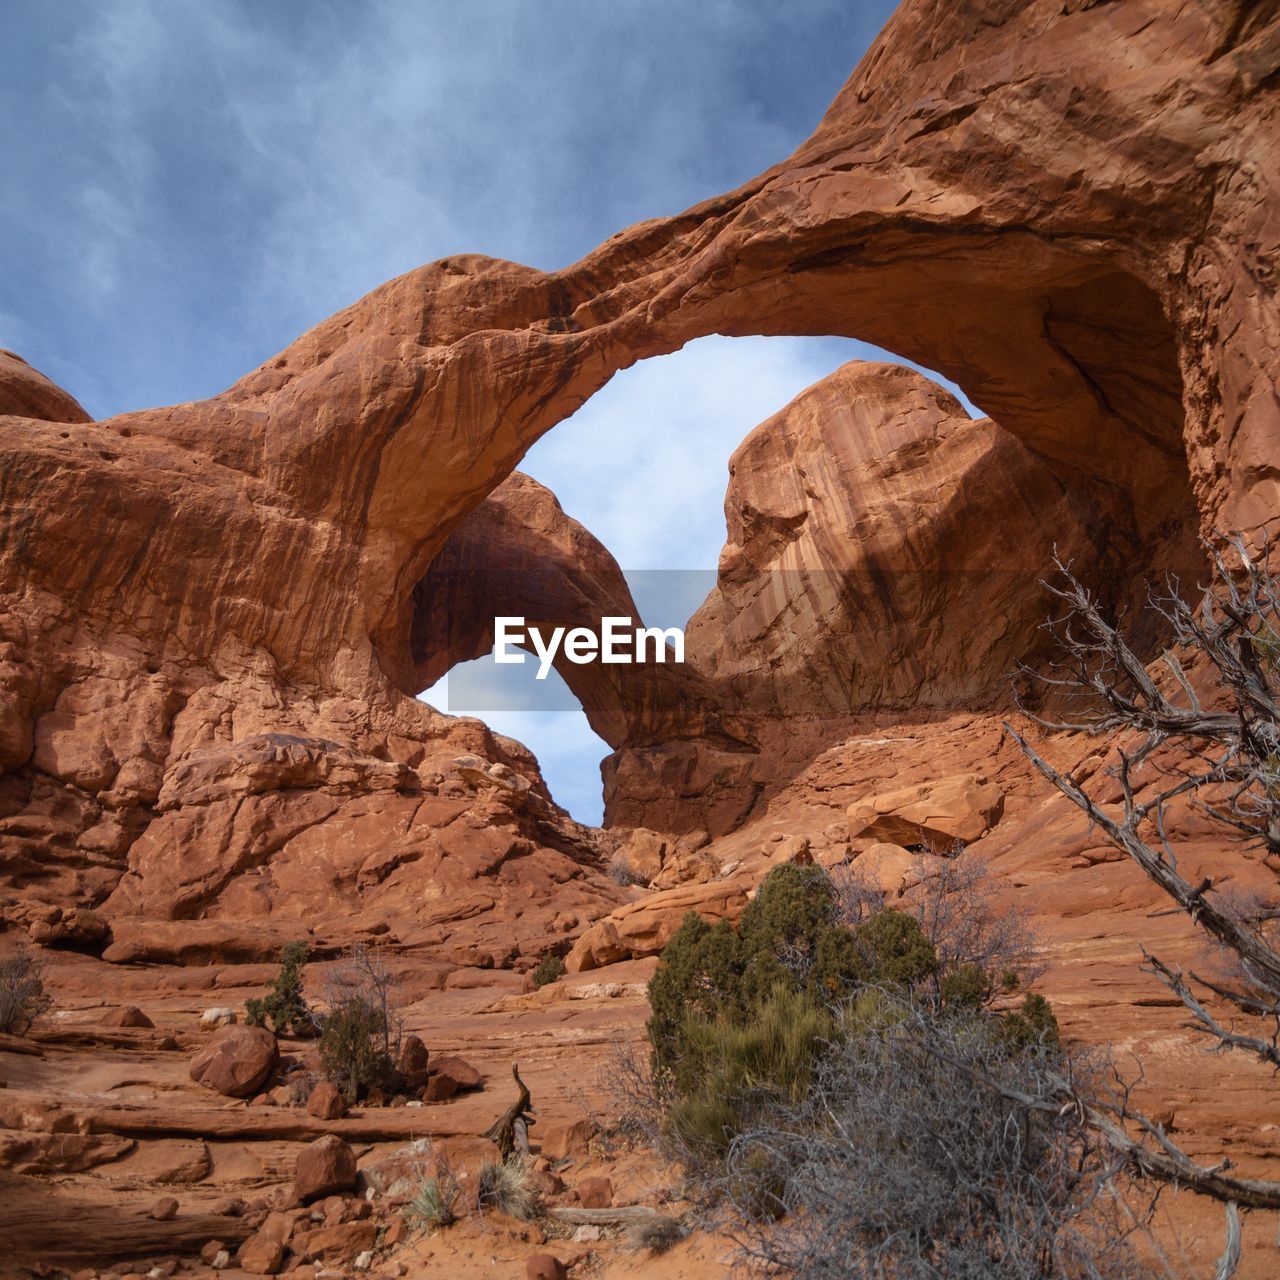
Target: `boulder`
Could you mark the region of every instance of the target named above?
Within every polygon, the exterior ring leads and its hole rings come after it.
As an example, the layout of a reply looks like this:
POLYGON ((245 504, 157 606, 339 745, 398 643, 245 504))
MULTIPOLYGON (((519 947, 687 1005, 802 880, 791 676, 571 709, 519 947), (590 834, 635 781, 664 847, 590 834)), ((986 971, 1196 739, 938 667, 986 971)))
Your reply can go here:
POLYGON ((304 1148, 297 1158, 293 1191, 295 1202, 304 1204, 333 1193, 349 1190, 355 1185, 357 1169, 355 1153, 348 1143, 332 1134, 321 1137, 304 1148))
POLYGON ((625 842, 620 845, 614 856, 613 864, 620 876, 634 883, 646 885, 655 880, 662 870, 665 859, 671 848, 670 840, 657 832, 641 827, 633 830, 625 842))
POLYGON ((190 1067, 190 1077, 206 1087, 230 1097, 245 1098, 256 1094, 273 1076, 279 1061, 279 1051, 276 1037, 266 1029, 230 1025, 220 1029, 209 1044, 196 1055, 190 1067))
POLYGON ((170 1221, 176 1217, 179 1205, 177 1200, 171 1197, 165 1197, 157 1201, 150 1210, 149 1217, 155 1221, 164 1222, 170 1221))
POLYGON ((848 810, 850 839, 871 840, 904 846, 927 845, 944 850, 958 843, 972 843, 991 829, 1003 814, 1004 797, 1000 787, 978 774, 964 773, 871 796, 850 806, 848 810))
POLYGON ((199 1025, 202 1030, 212 1030, 224 1026, 236 1024, 238 1020, 236 1011, 228 1007, 212 1007, 203 1011, 199 1020, 199 1025))
POLYGON ((109 1010, 100 1021, 100 1025, 107 1027, 124 1028, 138 1028, 142 1029, 153 1028, 155 1024, 148 1016, 135 1006, 122 1006, 109 1010))
POLYGON ((653 882, 654 889, 662 890, 684 884, 700 884, 709 882, 718 875, 720 868, 718 860, 705 848, 692 849, 677 849, 669 858, 653 882))
POLYGON ((447 1075, 433 1075, 428 1080, 423 1089, 422 1098, 423 1102, 439 1102, 447 1100, 455 1095, 458 1091, 457 1082, 447 1075))
POLYGON ((260 1231, 246 1239, 237 1252, 237 1262, 242 1270, 252 1275, 276 1275, 283 1269, 285 1254, 284 1246, 279 1240, 260 1231))
POLYGON ((440 1055, 431 1062, 430 1080, 445 1079, 452 1081, 457 1092, 483 1089, 483 1077, 479 1071, 464 1059, 455 1055, 440 1055))
POLYGON ((415 1035, 407 1035, 402 1042, 396 1067, 407 1088, 416 1090, 424 1085, 428 1077, 430 1056, 427 1048, 421 1038, 415 1035))
POLYGON ((794 863, 798 865, 810 865, 814 861, 809 838, 802 835, 785 836, 779 841, 771 852, 771 861, 776 864, 785 863, 794 863))
POLYGON ((347 1113, 347 1106, 345 1098, 341 1091, 330 1081, 322 1080, 312 1089, 306 1104, 307 1111, 312 1115, 325 1120, 339 1119, 347 1113))

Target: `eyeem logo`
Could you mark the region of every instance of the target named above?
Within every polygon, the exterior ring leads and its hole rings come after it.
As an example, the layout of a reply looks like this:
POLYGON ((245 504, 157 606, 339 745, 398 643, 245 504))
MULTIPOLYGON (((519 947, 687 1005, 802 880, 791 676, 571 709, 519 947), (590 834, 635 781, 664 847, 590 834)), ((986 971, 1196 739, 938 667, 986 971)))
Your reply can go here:
POLYGON ((539 661, 538 680, 545 680, 562 647, 565 658, 578 666, 597 661, 606 664, 629 664, 647 661, 684 663, 684 634, 681 628, 648 628, 635 626, 630 616, 606 616, 601 621, 601 630, 598 635, 589 628, 555 626, 545 640, 539 628, 526 626, 524 617, 504 616, 494 618, 494 662, 504 664, 522 664, 527 656, 518 646, 531 646, 539 661))

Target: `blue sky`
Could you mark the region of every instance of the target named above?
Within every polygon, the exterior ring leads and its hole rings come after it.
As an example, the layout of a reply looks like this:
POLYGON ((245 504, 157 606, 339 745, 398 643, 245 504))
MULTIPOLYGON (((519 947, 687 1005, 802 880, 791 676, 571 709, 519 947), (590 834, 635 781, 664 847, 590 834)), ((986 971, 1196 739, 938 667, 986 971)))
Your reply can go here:
MULTIPOLYGON (((309 327, 386 279, 432 259, 462 251, 484 252, 549 270, 570 263, 626 224, 679 210, 741 182, 785 156, 808 134, 894 6, 881 0, 449 0, 271 0, 8 0, 0 63, 6 180, 0 187, 0 345, 14 349, 77 396, 93 415, 199 398, 221 390, 309 327)), ((874 351, 844 340, 709 338, 625 372, 530 452, 524 464, 630 568, 712 568, 722 539, 727 455, 755 424, 848 358, 874 351)), ((556 796, 582 819, 598 817, 600 745, 577 712, 486 715, 537 751, 556 796)))

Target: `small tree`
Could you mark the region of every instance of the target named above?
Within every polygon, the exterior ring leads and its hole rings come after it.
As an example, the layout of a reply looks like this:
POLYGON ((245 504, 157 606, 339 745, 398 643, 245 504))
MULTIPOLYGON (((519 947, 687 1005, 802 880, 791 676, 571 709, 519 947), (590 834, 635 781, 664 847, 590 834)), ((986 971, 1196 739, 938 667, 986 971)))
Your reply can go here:
POLYGON ((375 1088, 390 1090, 398 1085, 397 1063, 403 1030, 395 1002, 396 981, 380 956, 364 943, 352 947, 343 963, 328 975, 326 986, 327 1012, 321 1022, 319 1053, 326 1076, 341 1089, 350 1102, 358 1101, 375 1088))
POLYGON ((0 1032, 23 1036, 32 1025, 53 1003, 44 990, 43 965, 25 946, 0 961, 0 1032))
MULTIPOLYGON (((1115 763, 1107 772, 1120 785, 1118 807, 1091 796, 1082 781, 1053 766, 1008 724, 1006 730, 1043 776, 1141 869, 1227 958, 1235 976, 1223 978, 1184 972, 1142 949, 1147 969, 1178 998, 1189 1014, 1188 1026, 1206 1036, 1217 1050, 1245 1052, 1274 1068, 1280 1067, 1280 953, 1259 914, 1249 915, 1217 888, 1222 872, 1186 879, 1174 844, 1178 806, 1189 806, 1220 830, 1223 852, 1258 847, 1268 859, 1280 855, 1280 593, 1268 566, 1269 547, 1256 559, 1238 535, 1223 548, 1208 547, 1212 581, 1189 599, 1172 577, 1149 601, 1173 640, 1157 662, 1147 665, 1094 595, 1059 562, 1060 580, 1045 586, 1066 610, 1051 626, 1057 635, 1063 660, 1048 674, 1027 673, 1061 708, 1053 715, 1027 712, 1041 727, 1109 737, 1115 745, 1115 763)), ((1218 1275, 1231 1275, 1239 1247, 1239 1206, 1280 1209, 1280 1183, 1231 1176, 1228 1161, 1208 1169, 1194 1161, 1157 1125, 1133 1109, 1124 1093, 1088 1100, 1088 1115, 1135 1170, 1227 1202, 1229 1242, 1218 1275)))
POLYGON ((303 996, 303 970, 309 958, 309 948, 307 943, 301 940, 288 943, 282 953, 280 970, 268 994, 261 998, 251 998, 246 1001, 246 1021, 252 1026, 265 1026, 269 1021, 276 1034, 305 1034, 314 1030, 314 1018, 303 996))

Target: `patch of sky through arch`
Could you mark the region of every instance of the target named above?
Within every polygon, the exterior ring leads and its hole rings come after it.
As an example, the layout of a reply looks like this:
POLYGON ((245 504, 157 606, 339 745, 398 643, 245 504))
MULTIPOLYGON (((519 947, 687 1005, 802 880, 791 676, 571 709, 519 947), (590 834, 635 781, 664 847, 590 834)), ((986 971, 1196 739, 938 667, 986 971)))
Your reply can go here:
MULTIPOLYGON (((725 536, 723 507, 730 455, 752 429, 808 387, 849 360, 902 360, 861 341, 832 338, 732 338, 713 336, 692 342, 676 353, 643 361, 624 371, 532 447, 519 468, 552 489, 565 511, 604 543, 627 575, 646 624, 683 625, 710 589, 725 536), (659 580, 681 584, 679 595, 666 599, 653 586, 659 580), (655 570, 681 570, 681 574, 653 574, 655 570)), ((554 670, 540 683, 531 660, 496 672, 486 658, 462 665, 451 674, 456 697, 449 701, 450 675, 419 696, 443 710, 480 716, 493 728, 526 744, 535 752, 554 797, 580 821, 598 825, 603 807, 599 762, 609 751, 554 670), (501 677, 500 692, 488 684, 496 673, 501 677)), ((972 415, 977 413, 956 386, 925 370, 957 396, 972 415)))

